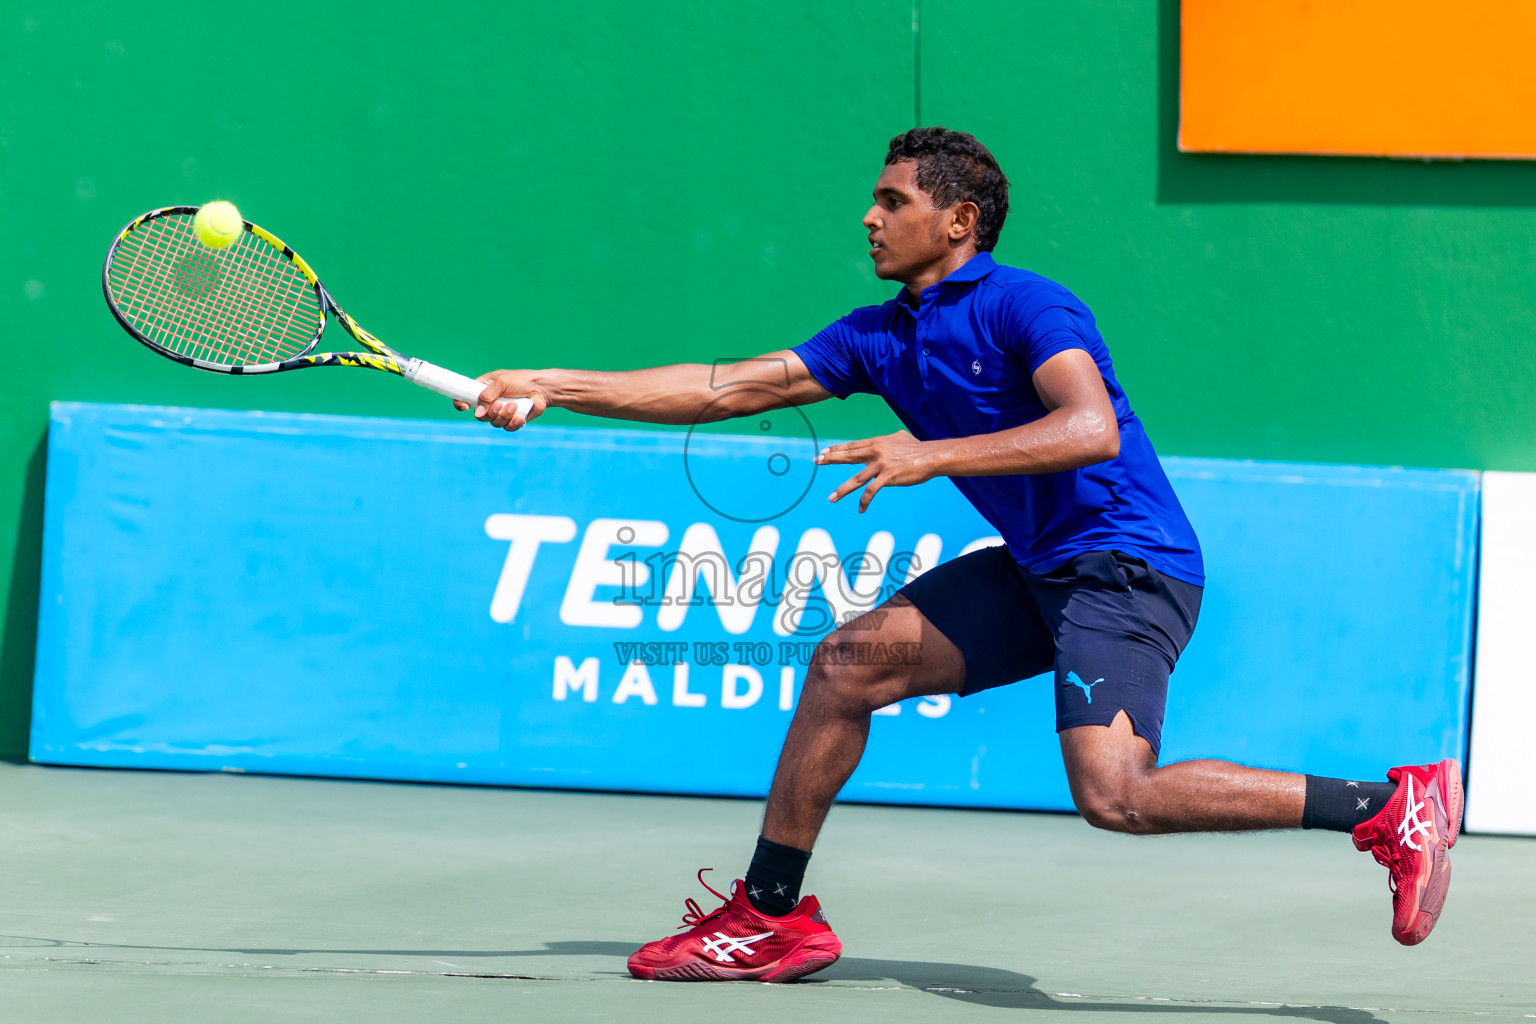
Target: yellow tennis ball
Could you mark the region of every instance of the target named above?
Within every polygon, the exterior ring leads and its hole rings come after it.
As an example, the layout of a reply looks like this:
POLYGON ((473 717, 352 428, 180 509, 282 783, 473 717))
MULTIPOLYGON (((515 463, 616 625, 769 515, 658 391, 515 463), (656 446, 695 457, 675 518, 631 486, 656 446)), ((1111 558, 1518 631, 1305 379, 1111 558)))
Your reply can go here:
POLYGON ((237 208, 229 201, 217 200, 203 205, 196 214, 193 223, 194 234, 203 245, 213 249, 223 248, 236 241, 243 232, 243 220, 237 208))

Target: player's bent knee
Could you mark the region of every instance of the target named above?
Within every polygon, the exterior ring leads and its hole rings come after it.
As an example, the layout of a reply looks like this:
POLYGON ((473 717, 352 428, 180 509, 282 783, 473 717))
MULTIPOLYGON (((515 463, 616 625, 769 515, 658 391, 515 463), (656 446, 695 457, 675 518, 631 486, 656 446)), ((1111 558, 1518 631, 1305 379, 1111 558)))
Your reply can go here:
POLYGON ((1134 788, 1108 784, 1074 787, 1074 802, 1081 816, 1093 827, 1109 831, 1133 834, 1148 832, 1150 827, 1136 805, 1134 788))
POLYGON ((1093 827, 1109 831, 1128 833, 1134 832, 1133 821, 1134 813, 1112 802, 1098 802, 1078 801, 1077 806, 1082 817, 1093 827))
POLYGON ((857 714, 866 714, 906 697, 908 670, 905 666, 880 663, 862 663, 856 658, 842 657, 839 648, 839 634, 832 634, 819 645, 804 685, 803 704, 807 692, 829 699, 837 706, 857 714))

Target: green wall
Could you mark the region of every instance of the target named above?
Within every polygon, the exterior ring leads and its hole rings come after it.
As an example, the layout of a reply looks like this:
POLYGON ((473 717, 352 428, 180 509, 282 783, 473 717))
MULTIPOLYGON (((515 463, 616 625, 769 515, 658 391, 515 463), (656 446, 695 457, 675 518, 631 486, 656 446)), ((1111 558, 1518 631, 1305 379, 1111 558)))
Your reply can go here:
MULTIPOLYGON (((109 318, 99 292, 99 261, 112 234, 137 211, 225 197, 303 252, 347 309, 388 342, 471 374, 499 365, 578 363, 616 367, 747 354, 793 344, 852 306, 882 300, 892 290, 871 276, 858 223, 887 138, 920 118, 974 131, 992 147, 1013 181, 1013 212, 998 256, 1064 280, 1096 310, 1129 392, 1164 453, 1536 470, 1536 364, 1528 270, 1536 261, 1536 169, 1529 165, 1192 156, 1177 153, 1177 2, 924 0, 897 0, 631 4, 573 0, 558 4, 309 4, 303 17, 251 14, 195 3, 22 5, 0 16, 0 326, 11 361, 0 384, 0 587, 6 606, 0 661, 0 757, 23 754, 31 672, 47 401, 67 399, 450 418, 445 402, 383 374, 326 370, 243 381, 190 372, 139 349, 109 318)), ((856 399, 810 411, 821 436, 864 435, 895 423, 875 402, 856 399)))

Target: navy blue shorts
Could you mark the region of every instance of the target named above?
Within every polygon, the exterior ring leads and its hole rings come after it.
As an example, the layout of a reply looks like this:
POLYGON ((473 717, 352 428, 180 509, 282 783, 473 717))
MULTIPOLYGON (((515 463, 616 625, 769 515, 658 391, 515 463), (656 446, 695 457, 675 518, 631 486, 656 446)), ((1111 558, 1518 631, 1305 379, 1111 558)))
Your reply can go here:
POLYGON ((1083 725, 1109 725, 1120 710, 1126 711, 1136 732, 1158 753, 1169 677, 1195 627, 1203 588, 1163 575, 1142 560, 1118 551, 1095 551, 1081 554, 1042 576, 1028 573, 1000 546, 978 550, 934 567, 900 591, 963 653, 967 675, 959 692, 962 697, 1054 670, 1057 731, 1083 725))

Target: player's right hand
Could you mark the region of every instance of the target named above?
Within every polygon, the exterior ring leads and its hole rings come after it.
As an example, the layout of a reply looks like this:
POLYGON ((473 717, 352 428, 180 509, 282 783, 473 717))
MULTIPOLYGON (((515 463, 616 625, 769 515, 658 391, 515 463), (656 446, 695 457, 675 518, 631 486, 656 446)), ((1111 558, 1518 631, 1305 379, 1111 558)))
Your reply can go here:
MULTIPOLYGON (((529 371, 497 370, 480 375, 477 379, 486 385, 475 406, 475 417, 495 427, 511 431, 516 431, 544 412, 548 405, 547 395, 532 383, 533 374, 529 371), (533 403, 526 417, 517 415, 515 403, 501 402, 501 398, 511 398, 532 397, 533 403)), ((454 406, 461 411, 469 410, 468 404, 455 400, 454 406)))

